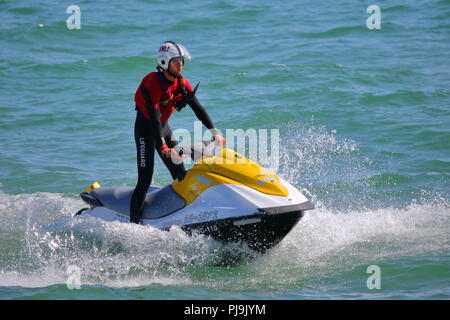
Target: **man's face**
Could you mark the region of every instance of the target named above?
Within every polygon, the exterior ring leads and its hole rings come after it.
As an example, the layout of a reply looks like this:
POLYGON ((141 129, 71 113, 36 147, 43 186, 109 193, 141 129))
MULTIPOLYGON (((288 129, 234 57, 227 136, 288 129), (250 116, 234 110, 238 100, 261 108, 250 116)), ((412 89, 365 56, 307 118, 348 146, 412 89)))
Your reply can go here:
POLYGON ((179 57, 181 58, 175 58, 170 61, 170 63, 169 68, 172 73, 178 76, 181 75, 183 67, 183 58, 179 57))

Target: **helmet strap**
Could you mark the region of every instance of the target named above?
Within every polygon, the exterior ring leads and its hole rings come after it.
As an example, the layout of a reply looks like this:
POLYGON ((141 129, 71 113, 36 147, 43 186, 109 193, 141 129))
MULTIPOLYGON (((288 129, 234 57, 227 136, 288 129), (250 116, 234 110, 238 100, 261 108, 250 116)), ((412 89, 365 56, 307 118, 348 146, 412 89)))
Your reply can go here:
POLYGON ((167 70, 158 65, 157 67, 156 65, 156 69, 160 72, 162 72, 167 71, 172 77, 176 78, 180 77, 176 75, 171 72, 169 68, 167 70))

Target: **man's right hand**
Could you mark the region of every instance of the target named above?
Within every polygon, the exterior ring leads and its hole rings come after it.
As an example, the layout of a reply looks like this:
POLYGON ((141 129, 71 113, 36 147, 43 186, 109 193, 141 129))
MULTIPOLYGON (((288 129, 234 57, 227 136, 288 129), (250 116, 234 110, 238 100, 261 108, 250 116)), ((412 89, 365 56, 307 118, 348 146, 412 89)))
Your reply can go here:
POLYGON ((162 152, 163 157, 167 158, 171 158, 171 155, 172 149, 167 146, 166 144, 165 144, 160 147, 160 151, 162 152))
POLYGON ((166 148, 162 150, 162 153, 165 158, 171 158, 171 156, 172 148, 166 148))

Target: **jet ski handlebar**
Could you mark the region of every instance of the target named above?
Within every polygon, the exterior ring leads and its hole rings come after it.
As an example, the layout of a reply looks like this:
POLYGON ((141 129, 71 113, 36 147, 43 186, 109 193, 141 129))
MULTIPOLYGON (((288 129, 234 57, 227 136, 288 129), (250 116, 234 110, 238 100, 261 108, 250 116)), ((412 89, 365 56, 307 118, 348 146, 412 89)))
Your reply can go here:
POLYGON ((213 157, 215 154, 215 150, 217 146, 216 141, 212 140, 210 141, 206 141, 198 142, 188 146, 176 145, 173 149, 177 152, 178 156, 183 157, 192 157, 190 158, 195 161, 203 156, 208 157, 213 157))

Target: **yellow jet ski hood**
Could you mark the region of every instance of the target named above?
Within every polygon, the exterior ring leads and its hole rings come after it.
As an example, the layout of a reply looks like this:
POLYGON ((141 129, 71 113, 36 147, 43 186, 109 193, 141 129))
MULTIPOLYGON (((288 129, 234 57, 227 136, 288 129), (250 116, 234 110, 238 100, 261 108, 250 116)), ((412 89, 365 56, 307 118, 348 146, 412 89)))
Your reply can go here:
POLYGON ((286 197, 289 195, 288 189, 281 183, 278 176, 260 165, 232 150, 223 148, 217 156, 207 157, 201 157, 187 173, 182 181, 176 181, 172 183, 172 187, 176 193, 184 199, 189 204, 208 188, 222 184, 234 184, 246 186, 265 194, 286 197))

